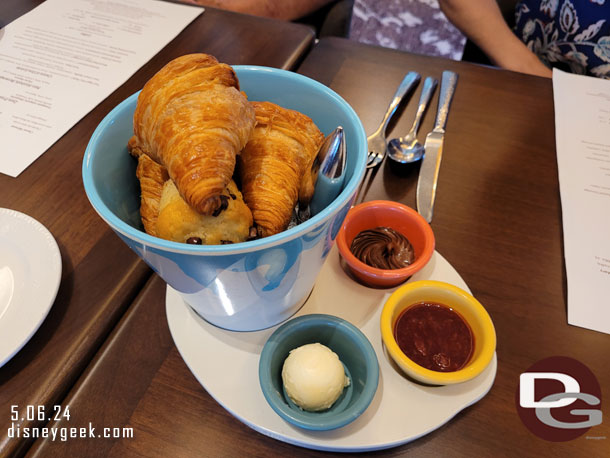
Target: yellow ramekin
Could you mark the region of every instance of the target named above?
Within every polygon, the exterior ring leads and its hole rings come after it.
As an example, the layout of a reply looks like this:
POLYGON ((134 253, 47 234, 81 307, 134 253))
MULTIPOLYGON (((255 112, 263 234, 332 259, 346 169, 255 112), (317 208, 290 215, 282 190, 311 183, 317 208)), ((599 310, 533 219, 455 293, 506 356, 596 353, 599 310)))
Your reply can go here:
POLYGON ((394 292, 385 303, 381 314, 380 323, 382 339, 389 355, 408 376, 420 382, 435 385, 445 385, 465 382, 479 375, 488 365, 492 360, 496 347, 496 337, 494 325, 489 315, 483 306, 471 294, 453 285, 438 281, 424 280, 405 284, 394 292), (474 338, 474 347, 472 356, 466 366, 457 371, 449 372, 438 372, 427 369, 417 364, 405 355, 399 347, 394 336, 394 329, 396 321, 403 311, 412 306, 422 302, 439 303, 451 308, 462 316, 466 320, 472 331, 474 338))

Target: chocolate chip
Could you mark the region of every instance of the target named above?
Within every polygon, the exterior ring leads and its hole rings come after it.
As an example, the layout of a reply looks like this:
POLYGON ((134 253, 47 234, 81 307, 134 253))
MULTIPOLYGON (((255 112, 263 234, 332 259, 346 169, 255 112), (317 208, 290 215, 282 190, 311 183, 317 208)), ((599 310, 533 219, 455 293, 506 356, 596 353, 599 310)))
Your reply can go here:
POLYGON ((221 202, 220 206, 212 213, 212 216, 217 217, 220 213, 228 208, 229 201, 228 197, 224 195, 220 195, 219 197, 221 202))
POLYGON ((202 239, 199 237, 191 237, 186 240, 186 242, 187 244, 202 245, 202 239))
POLYGON ((222 203, 220 208, 223 210, 227 209, 229 204, 229 200, 227 196, 223 195, 221 195, 220 198, 222 203))
POLYGON ((223 245, 229 244, 233 244, 234 242, 230 240, 220 240, 220 243, 223 245))

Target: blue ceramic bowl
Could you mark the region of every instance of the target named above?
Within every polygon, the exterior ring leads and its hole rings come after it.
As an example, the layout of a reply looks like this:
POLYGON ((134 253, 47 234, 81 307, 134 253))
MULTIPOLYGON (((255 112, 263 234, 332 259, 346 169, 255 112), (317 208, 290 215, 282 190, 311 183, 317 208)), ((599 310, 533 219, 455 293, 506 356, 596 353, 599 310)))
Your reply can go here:
POLYGON ((339 428, 352 422, 364 412, 371 402, 376 392, 379 378, 379 368, 375 351, 366 336, 357 328, 348 322, 335 316, 320 314, 309 314, 292 319, 280 326, 270 337, 263 348, 259 363, 259 382, 265 398, 275 412, 290 423, 308 430, 329 430, 339 428), (304 411, 293 403, 284 392, 281 373, 284 361, 292 349, 310 343, 320 343, 328 347, 338 355, 351 382, 339 398, 329 409, 319 412, 304 411))
POLYGON ((242 89, 251 101, 270 101, 284 107, 297 110, 311 117, 326 136, 339 125, 343 125, 347 146, 347 176, 341 193, 331 204, 309 220, 291 229, 267 238, 232 245, 204 246, 189 245, 156 238, 145 233, 140 220, 140 191, 135 172, 136 162, 128 153, 126 145, 133 132, 132 120, 138 97, 137 93, 123 101, 106 116, 95 130, 86 149, 82 171, 85 191, 94 209, 128 246, 133 250, 172 287, 177 290, 202 318, 220 327, 231 330, 258 330, 278 324, 294 314, 305 301, 313 287, 315 280, 343 222, 365 170, 367 147, 365 131, 357 115, 345 100, 329 88, 309 78, 289 71, 256 66, 234 66, 242 89))

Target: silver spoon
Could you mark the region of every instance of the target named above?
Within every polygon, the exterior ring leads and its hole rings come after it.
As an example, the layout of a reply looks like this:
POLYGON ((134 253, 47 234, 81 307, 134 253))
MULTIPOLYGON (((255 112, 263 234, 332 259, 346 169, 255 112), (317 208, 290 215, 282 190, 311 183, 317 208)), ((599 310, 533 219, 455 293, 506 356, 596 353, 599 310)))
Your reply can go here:
POLYGON ((424 82, 422 92, 420 97, 419 104, 413 125, 406 137, 395 138, 389 141, 388 146, 388 156, 393 160, 400 163, 410 163, 420 160, 424 154, 424 147, 417 139, 417 134, 421 120, 425 112, 436 87, 438 82, 434 77, 427 77, 424 82))
POLYGON ((312 178, 315 185, 315 189, 310 201, 308 202, 297 203, 289 228, 307 220, 312 216, 320 212, 335 199, 342 189, 345 176, 346 160, 346 145, 342 126, 338 126, 332 133, 328 135, 320 147, 311 167, 312 178))
POLYGON ((312 173, 317 173, 317 179, 314 179, 315 186, 315 190, 310 203, 311 214, 316 215, 325 208, 338 196, 342 189, 345 180, 346 156, 346 146, 343 128, 339 126, 326 138, 320 149, 318 156, 321 160, 318 170, 312 170, 312 173))

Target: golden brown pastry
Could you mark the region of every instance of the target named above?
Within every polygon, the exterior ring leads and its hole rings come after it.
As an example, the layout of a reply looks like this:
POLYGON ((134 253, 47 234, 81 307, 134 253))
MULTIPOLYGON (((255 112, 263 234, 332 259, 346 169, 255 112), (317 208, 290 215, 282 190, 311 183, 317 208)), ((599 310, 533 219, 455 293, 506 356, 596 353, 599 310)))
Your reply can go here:
POLYGON ((232 180, 220 196, 222 204, 212 215, 201 215, 188 205, 180 195, 172 180, 168 180, 163 187, 156 227, 158 237, 179 242, 211 245, 244 242, 249 238, 249 233, 253 223, 252 214, 244 202, 241 194, 232 180))
POLYGON ((156 226, 162 192, 164 183, 169 179, 166 169, 152 160, 145 154, 130 148, 130 152, 139 159, 136 171, 136 175, 140 183, 141 193, 141 201, 140 210, 141 218, 145 231, 150 235, 157 236, 156 226))
POLYGON ((134 137, 130 142, 130 150, 140 150, 165 167, 183 198, 201 214, 211 214, 222 205, 221 194, 231 179, 238 154, 249 139, 255 124, 254 110, 239 89, 239 82, 232 68, 228 65, 219 63, 214 57, 204 54, 191 54, 177 58, 170 62, 148 81, 140 93, 134 115, 134 137))
POLYGON ((286 229, 297 201, 307 204, 313 195, 314 185, 310 167, 325 137, 309 117, 299 112, 281 107, 269 102, 252 102, 256 115, 257 124, 251 137, 240 157, 240 171, 244 200, 251 210, 260 235, 264 237, 278 233, 286 229))

